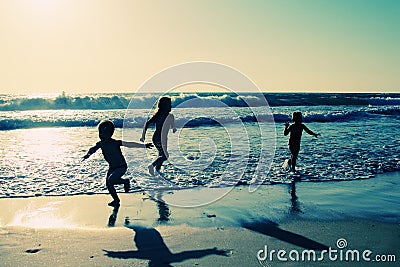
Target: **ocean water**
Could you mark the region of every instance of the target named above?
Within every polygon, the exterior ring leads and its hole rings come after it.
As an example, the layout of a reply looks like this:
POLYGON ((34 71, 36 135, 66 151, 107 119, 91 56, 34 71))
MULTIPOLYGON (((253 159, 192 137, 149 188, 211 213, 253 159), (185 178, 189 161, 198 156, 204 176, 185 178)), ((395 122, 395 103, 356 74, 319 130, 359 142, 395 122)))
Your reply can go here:
MULTIPOLYGON (((141 188, 154 189, 162 188, 223 187, 239 184, 251 184, 255 180, 266 185, 288 183, 295 177, 302 182, 317 182, 370 179, 379 173, 400 171, 400 139, 398 133, 400 118, 400 94, 320 94, 298 93, 267 93, 262 96, 257 94, 211 93, 170 94, 178 132, 169 136, 170 159, 165 164, 160 177, 150 177, 147 172, 147 166, 156 158, 156 149, 124 148, 123 152, 128 162, 129 168, 125 177, 131 179, 133 188, 137 190, 141 188), (283 161, 290 156, 287 146, 288 137, 283 135, 284 123, 290 120, 290 114, 297 109, 303 113, 305 124, 313 131, 322 134, 317 139, 304 133, 297 166, 299 174, 294 176, 281 168, 283 161), (265 97, 269 104, 268 108, 260 97, 265 97)), ((154 111, 154 106, 159 96, 155 94, 119 94, 67 95, 56 96, 0 95, 0 197, 14 197, 47 195, 96 194, 107 192, 105 185, 106 163, 99 151, 85 162, 80 161, 82 157, 98 140, 97 125, 101 119, 108 118, 114 121, 117 128, 114 138, 138 142, 143 124, 154 111)), ((150 141, 153 129, 149 129, 146 140, 150 141)))

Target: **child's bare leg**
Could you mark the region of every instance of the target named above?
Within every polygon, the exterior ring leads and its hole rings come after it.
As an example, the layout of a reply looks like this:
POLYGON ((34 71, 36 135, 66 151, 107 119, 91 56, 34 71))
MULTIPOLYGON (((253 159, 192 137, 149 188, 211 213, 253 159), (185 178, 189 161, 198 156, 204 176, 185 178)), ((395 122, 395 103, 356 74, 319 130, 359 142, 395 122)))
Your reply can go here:
POLYGON ((295 172, 296 172, 296 160, 297 160, 295 156, 293 154, 291 157, 291 163, 292 171, 295 172))
POLYGON ((154 176, 154 165, 153 167, 154 163, 153 163, 149 165, 148 168, 150 175, 154 176))
POLYGON ((126 167, 123 167, 112 170, 109 170, 106 180, 106 185, 108 190, 114 201, 114 202, 119 204, 120 200, 115 189, 114 185, 119 184, 124 184, 124 185, 128 182, 126 181, 128 180, 120 178, 125 174, 126 170, 126 167))
POLYGON ((152 163, 154 164, 152 164, 157 171, 159 171, 160 170, 162 165, 164 162, 165 161, 167 160, 167 156, 165 154, 160 156, 152 163))
POLYGON ((166 146, 158 145, 156 147, 159 153, 158 158, 153 162, 152 166, 158 171, 159 171, 164 161, 166 161, 168 159, 169 155, 167 151, 167 147, 166 146))
POLYGON ((291 155, 291 163, 292 171, 295 172, 296 172, 296 164, 297 158, 300 148, 300 146, 292 146, 290 147, 291 155))

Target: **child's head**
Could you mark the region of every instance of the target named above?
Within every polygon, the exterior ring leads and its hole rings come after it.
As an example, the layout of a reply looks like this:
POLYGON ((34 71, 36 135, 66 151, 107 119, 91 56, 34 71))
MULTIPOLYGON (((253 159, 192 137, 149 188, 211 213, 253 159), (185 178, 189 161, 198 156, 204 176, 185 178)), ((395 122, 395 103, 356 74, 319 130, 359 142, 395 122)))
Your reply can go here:
POLYGON ((99 136, 100 139, 103 140, 107 140, 111 138, 114 132, 115 128, 114 123, 111 121, 107 119, 105 119, 100 122, 98 126, 99 136))
POLYGON ((171 98, 167 97, 163 97, 159 99, 158 106, 158 110, 162 112, 166 112, 167 113, 171 111, 172 107, 171 98))
POLYGON ((296 112, 293 112, 292 117, 292 121, 295 123, 302 123, 302 113, 298 111, 294 111, 296 112))

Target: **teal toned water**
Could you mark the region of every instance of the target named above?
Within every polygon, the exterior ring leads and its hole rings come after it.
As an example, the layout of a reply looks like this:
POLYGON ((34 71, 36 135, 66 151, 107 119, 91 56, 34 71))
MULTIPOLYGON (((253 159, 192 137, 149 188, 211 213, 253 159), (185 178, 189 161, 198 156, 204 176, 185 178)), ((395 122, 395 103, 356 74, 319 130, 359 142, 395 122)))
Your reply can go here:
MULTIPOLYGON (((321 133, 321 137, 315 138, 304 133, 297 167, 303 182, 310 182, 370 179, 376 174, 400 170, 400 139, 397 132, 400 119, 399 95, 367 95, 285 94, 266 95, 275 119, 275 124, 269 121, 267 106, 254 107, 259 114, 266 114, 257 121, 250 110, 232 97, 210 94, 197 96, 199 107, 173 108, 179 132, 169 137, 170 162, 165 164, 162 176, 172 185, 182 188, 197 187, 220 187, 235 184, 239 175, 242 184, 250 183, 254 176, 265 184, 290 183, 292 176, 282 170, 281 165, 288 156, 287 137, 283 136, 284 121, 289 120, 291 112, 298 110, 303 111, 305 124, 315 132, 321 133), (263 152, 273 156, 271 168, 259 162, 263 152), (262 137, 271 144, 276 143, 276 150, 261 151, 262 137), (222 99, 231 107, 218 107, 210 99, 222 99), (298 105, 292 106, 285 105, 292 97, 298 105), (260 137, 260 126, 264 136, 260 137)), ((119 128, 123 126, 126 110, 121 107, 127 104, 131 96, 121 95, 117 96, 96 96, 64 97, 64 102, 49 99, 33 100, 4 96, 0 105, 0 156, 1 160, 0 179, 0 197, 16 197, 20 196, 106 193, 105 180, 107 165, 99 152, 83 163, 81 159, 88 149, 98 141, 96 125, 103 118, 111 118, 119 128), (41 104, 46 109, 37 111, 41 104)), ((146 166, 156 157, 156 150, 130 149, 124 148, 124 153, 130 165, 126 176, 142 187, 153 188, 166 186, 148 175, 146 166)), ((139 141, 142 126, 152 110, 139 107, 155 103, 151 96, 136 98, 138 109, 131 110, 124 123, 130 128, 116 129, 115 138, 123 138, 129 141, 139 141)), ((175 105, 183 103, 186 96, 179 95, 173 97, 175 105)), ((151 129, 146 139, 151 140, 151 129)))

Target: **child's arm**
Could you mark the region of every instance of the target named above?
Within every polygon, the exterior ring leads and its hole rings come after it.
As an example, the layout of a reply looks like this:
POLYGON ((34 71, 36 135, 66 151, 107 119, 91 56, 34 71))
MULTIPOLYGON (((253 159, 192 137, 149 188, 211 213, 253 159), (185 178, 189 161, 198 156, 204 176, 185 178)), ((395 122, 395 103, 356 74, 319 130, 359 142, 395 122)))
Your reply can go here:
POLYGON ((97 143, 95 146, 91 147, 88 151, 86 155, 84 155, 82 161, 83 159, 83 161, 87 159, 93 154, 100 148, 97 143))
POLYGON ((143 147, 147 148, 151 148, 153 145, 152 143, 148 143, 144 144, 142 143, 132 142, 122 141, 122 146, 128 147, 131 148, 143 148, 143 147))
POLYGON ((319 135, 321 134, 315 133, 309 129, 308 130, 308 126, 307 128, 303 123, 303 129, 310 135, 312 135, 316 137, 319 135))
POLYGON ((171 118, 171 127, 173 131, 174 134, 177 130, 175 126, 175 122, 174 115, 172 114, 170 114, 171 118))
POLYGON ((290 127, 288 122, 286 122, 285 125, 284 134, 285 136, 288 135, 290 131, 290 127))
POLYGON ((146 132, 150 124, 154 123, 154 115, 151 119, 146 122, 143 128, 142 135, 142 137, 140 139, 141 142, 144 142, 145 140, 145 138, 146 132))

